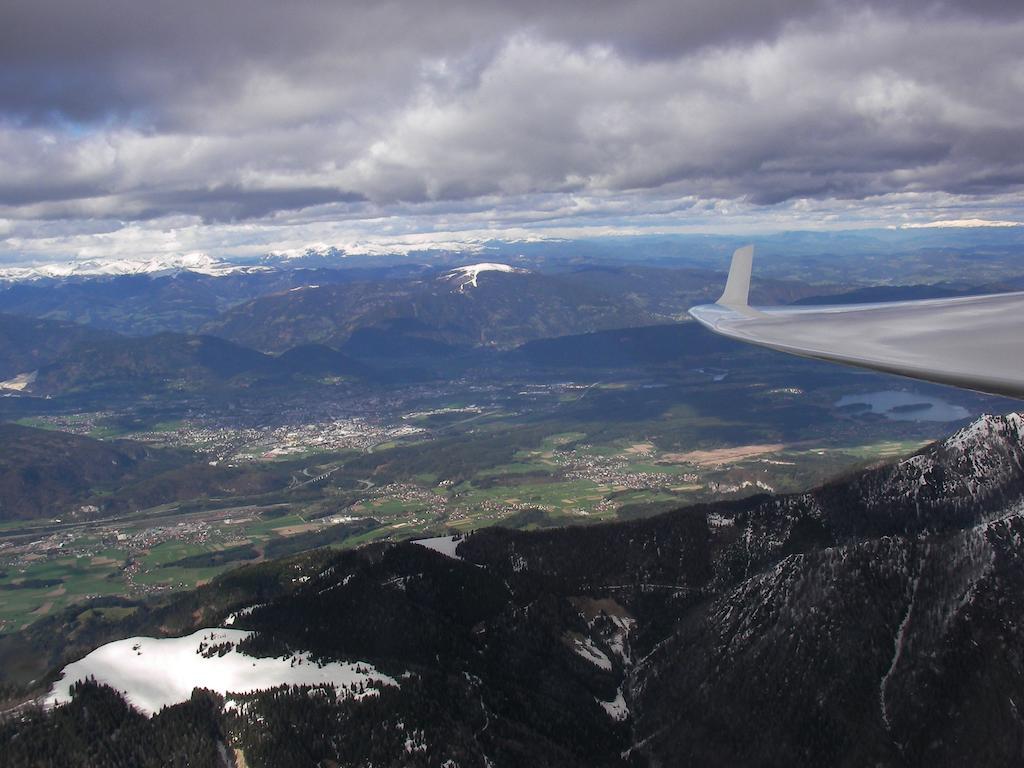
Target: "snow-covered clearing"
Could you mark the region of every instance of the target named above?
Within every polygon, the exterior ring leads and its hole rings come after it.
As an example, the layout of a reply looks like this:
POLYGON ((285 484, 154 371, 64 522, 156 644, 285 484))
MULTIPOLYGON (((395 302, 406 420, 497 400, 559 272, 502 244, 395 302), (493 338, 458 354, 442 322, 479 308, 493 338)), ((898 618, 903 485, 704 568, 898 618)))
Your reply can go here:
MULTIPOLYGON (((121 692, 130 704, 147 715, 152 715, 163 707, 188 700, 196 686, 222 693, 248 693, 288 685, 333 686, 342 694, 355 695, 349 688, 374 681, 380 684, 398 686, 397 680, 378 672, 366 662, 335 662, 319 665, 304 653, 282 658, 256 658, 244 655, 237 650, 236 644, 250 635, 248 631, 225 629, 202 629, 187 637, 173 638, 134 637, 110 643, 95 650, 84 658, 65 667, 62 678, 55 683, 45 700, 47 707, 70 701, 69 689, 73 683, 92 678, 121 692), (201 644, 207 649, 206 654, 200 653, 201 644)), ((377 695, 371 687, 363 695, 377 695)))
POLYGON ((624 721, 630 714, 628 706, 625 701, 621 687, 617 691, 616 698, 610 702, 597 700, 599 704, 603 707, 610 718, 616 721, 624 721))
POLYGON ((257 609, 262 607, 267 604, 257 604, 240 609, 230 614, 224 619, 222 623, 224 627, 230 627, 241 617, 247 616, 257 609))
POLYGON ((422 546, 454 559, 461 559, 456 553, 456 549, 459 543, 463 542, 463 536, 458 535, 448 536, 414 540, 412 543, 422 546))

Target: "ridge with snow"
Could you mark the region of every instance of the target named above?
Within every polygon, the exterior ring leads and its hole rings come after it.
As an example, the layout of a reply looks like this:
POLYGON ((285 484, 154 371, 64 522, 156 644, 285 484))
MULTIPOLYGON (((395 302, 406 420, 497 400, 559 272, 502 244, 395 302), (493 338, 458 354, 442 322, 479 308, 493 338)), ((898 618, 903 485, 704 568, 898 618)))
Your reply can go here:
POLYGON ((528 270, 499 263, 485 262, 456 268, 444 274, 441 279, 455 282, 459 280, 458 291, 462 294, 468 286, 477 287, 479 275, 484 272, 497 272, 526 274, 528 270))
POLYGON ((78 277, 140 275, 156 276, 183 272, 191 272, 212 276, 220 276, 243 272, 266 271, 268 266, 243 266, 216 259, 201 252, 163 257, 156 257, 146 260, 118 259, 94 259, 18 267, 0 267, 0 280, 24 281, 78 277))
POLYGON ((1007 494, 1006 485, 1024 471, 1024 417, 1017 412, 1004 415, 983 415, 949 437, 898 463, 893 471, 892 480, 904 493, 918 497, 926 493, 929 498, 958 499, 975 503, 991 503, 991 497, 1007 494))

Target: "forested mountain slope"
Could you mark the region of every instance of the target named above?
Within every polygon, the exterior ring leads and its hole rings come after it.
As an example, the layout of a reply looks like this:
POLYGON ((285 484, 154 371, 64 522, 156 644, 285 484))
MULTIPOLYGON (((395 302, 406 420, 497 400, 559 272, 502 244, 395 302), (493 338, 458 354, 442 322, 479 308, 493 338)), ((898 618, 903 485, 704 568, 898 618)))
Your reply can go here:
MULTIPOLYGON (((90 625, 94 643, 136 633, 179 634, 219 623, 242 607, 231 626, 255 632, 239 648, 252 656, 309 653, 319 661, 363 659, 399 682, 363 699, 296 689, 235 697, 228 707, 216 695, 177 705, 178 715, 124 727, 157 744, 187 726, 208 740, 189 749, 241 748, 249 765, 591 765, 938 766, 1015 764, 1024 741, 1024 726, 1017 712, 1024 690, 1024 504, 1024 422, 1012 415, 985 418, 910 458, 844 478, 810 492, 686 508, 648 520, 533 532, 485 529, 457 544, 458 560, 410 543, 376 545, 349 552, 321 552, 240 569, 198 591, 157 606, 139 606, 129 621, 90 625)), ((108 695, 90 688, 66 709, 10 720, 0 731, 0 744, 13 765, 27 765, 20 734, 46 742, 80 727, 88 702, 108 695)), ((31 635, 40 651, 61 655, 42 622, 31 635)), ((0 659, 7 658, 28 635, 0 642, 0 659)), ((94 764, 128 765, 106 756, 94 764)))

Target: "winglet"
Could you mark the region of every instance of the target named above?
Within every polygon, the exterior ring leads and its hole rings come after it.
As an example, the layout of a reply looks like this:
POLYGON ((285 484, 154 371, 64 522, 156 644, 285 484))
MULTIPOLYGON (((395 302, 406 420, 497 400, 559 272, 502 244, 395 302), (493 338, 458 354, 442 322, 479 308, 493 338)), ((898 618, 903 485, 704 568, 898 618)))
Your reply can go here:
POLYGON ((724 306, 738 308, 748 306, 748 297, 752 266, 752 260, 754 249, 754 245, 747 245, 736 250, 733 255, 725 289, 717 303, 724 306))

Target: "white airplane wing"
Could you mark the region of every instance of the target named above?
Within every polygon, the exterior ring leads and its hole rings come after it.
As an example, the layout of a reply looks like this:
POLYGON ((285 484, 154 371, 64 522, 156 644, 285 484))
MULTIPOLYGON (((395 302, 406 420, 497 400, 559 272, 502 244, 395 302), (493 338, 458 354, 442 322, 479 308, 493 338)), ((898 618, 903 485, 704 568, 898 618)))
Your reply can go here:
POLYGON ((689 314, 712 331, 731 338, 806 357, 836 362, 988 393, 1024 399, 1024 292, 944 299, 846 305, 753 308, 747 302, 754 246, 746 246, 735 251, 724 293, 717 303, 690 308, 689 314))

